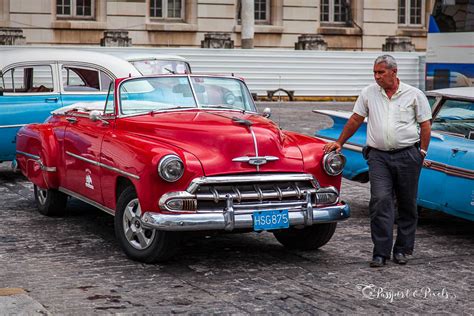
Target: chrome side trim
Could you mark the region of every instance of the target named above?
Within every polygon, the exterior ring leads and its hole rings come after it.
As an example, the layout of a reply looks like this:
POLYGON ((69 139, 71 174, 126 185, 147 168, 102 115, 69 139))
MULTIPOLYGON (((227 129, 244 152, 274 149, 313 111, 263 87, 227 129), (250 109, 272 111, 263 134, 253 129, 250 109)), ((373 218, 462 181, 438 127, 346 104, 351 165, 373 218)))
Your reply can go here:
POLYGON ((65 153, 75 158, 89 163, 96 166, 102 167, 104 168, 118 173, 135 179, 138 180, 141 178, 137 175, 127 172, 111 166, 95 161, 67 151, 65 153))
POLYGON ((39 164, 40 168, 42 171, 51 172, 56 172, 58 168, 54 167, 49 167, 44 165, 39 156, 28 153, 21 151, 16 151, 17 154, 23 155, 34 160, 39 164))
POLYGON ((30 158, 37 160, 40 160, 40 157, 39 156, 28 153, 22 151, 18 151, 17 149, 16 153, 19 154, 23 155, 30 158))
POLYGON ((96 161, 86 158, 83 157, 79 155, 77 155, 68 151, 66 151, 66 155, 67 154, 73 157, 78 159, 92 164, 96 166, 100 166, 100 163, 96 161))
POLYGON ((0 129, 7 128, 14 128, 26 126, 28 124, 16 124, 14 125, 0 125, 0 129))
POLYGON ((98 208, 103 211, 109 214, 114 216, 115 212, 111 209, 85 197, 81 195, 62 187, 59 187, 58 190, 70 196, 78 199, 86 203, 98 208))
POLYGON ((474 180, 474 170, 467 169, 456 167, 449 165, 430 160, 427 159, 424 161, 428 162, 428 166, 423 166, 423 168, 430 169, 442 172, 448 175, 450 175, 469 179, 474 180))
POLYGON ((241 183, 263 182, 292 181, 312 181, 316 188, 319 188, 320 186, 316 179, 310 174, 296 174, 290 173, 288 174, 264 174, 250 175, 228 176, 200 177, 192 180, 186 191, 192 194, 198 189, 200 185, 207 184, 223 184, 236 182, 241 183))
MULTIPOLYGON (((166 214, 146 212, 142 218, 142 225, 148 228, 169 231, 191 231, 214 230, 249 229, 253 229, 253 214, 235 214, 232 209, 228 209, 227 214, 222 213, 192 214, 166 214)), ((305 220, 305 216, 312 216, 312 225, 321 223, 325 223, 341 221, 350 217, 350 208, 347 204, 343 204, 320 208, 314 208, 309 211, 304 207, 300 207, 288 212, 289 218, 290 226, 303 225, 310 222, 310 218, 305 220)))

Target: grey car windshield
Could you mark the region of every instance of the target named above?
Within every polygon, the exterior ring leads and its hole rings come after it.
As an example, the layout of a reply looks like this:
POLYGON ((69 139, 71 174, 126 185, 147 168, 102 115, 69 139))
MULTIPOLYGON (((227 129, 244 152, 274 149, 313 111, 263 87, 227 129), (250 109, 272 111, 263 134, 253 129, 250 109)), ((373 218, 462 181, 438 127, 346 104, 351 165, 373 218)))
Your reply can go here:
POLYGON ((120 86, 120 103, 121 113, 125 115, 146 112, 167 110, 179 108, 201 108, 221 110, 234 110, 256 112, 255 106, 246 85, 240 80, 235 78, 203 76, 162 76, 158 77, 146 77, 133 79, 124 81, 120 86))

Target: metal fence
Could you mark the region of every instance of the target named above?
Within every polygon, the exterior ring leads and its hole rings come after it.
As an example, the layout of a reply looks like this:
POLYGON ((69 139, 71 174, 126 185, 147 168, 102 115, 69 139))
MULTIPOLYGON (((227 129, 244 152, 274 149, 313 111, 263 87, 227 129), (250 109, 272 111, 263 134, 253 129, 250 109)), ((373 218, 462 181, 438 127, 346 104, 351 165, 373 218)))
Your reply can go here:
MULTIPOLYGON (((267 91, 274 90, 281 88, 294 91, 294 95, 302 97, 307 96, 357 96, 363 87, 374 82, 372 70, 374 59, 384 52, 336 51, 302 51, 275 49, 255 49, 251 50, 235 49, 166 48, 134 48, 79 47, 73 46, 77 49, 84 49, 106 53, 115 51, 135 53, 172 54, 184 57, 190 62, 193 72, 208 74, 233 74, 239 77, 243 77, 252 92, 260 96, 267 95, 267 91)), ((393 52, 392 55, 397 59, 399 66, 399 76, 401 80, 420 89, 424 90, 424 53, 408 52, 393 52)), ((60 46, 60 48, 73 48, 71 47, 60 46)))

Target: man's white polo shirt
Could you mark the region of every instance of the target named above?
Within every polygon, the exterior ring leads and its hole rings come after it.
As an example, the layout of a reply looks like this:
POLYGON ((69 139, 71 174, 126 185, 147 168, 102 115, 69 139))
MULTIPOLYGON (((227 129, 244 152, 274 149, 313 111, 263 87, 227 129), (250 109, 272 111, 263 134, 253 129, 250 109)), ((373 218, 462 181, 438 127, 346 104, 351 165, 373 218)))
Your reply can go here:
POLYGON ((384 90, 377 84, 372 84, 364 88, 361 92, 354 106, 353 112, 368 119, 367 130, 367 145, 382 150, 389 150, 398 149, 411 146, 420 140, 418 124, 428 120, 432 118, 430 106, 426 97, 423 92, 418 89, 403 83, 400 80, 398 89, 390 100, 384 90))

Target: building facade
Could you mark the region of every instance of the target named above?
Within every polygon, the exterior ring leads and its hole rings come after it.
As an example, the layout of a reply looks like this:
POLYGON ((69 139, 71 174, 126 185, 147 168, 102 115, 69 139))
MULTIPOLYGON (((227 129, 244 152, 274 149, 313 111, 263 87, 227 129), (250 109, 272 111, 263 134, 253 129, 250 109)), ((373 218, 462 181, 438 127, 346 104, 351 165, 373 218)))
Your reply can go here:
MULTIPOLYGON (((240 48, 242 27, 240 21, 241 0, 0 0, 0 37, 14 33, 23 43, 37 45, 101 45, 107 45, 106 39, 112 37, 112 41, 125 37, 125 42, 134 46, 189 47, 201 47, 205 38, 219 36, 232 42, 232 47, 240 48)), ((426 38, 429 16, 434 0, 253 0, 255 9, 254 48, 301 48, 336 50, 381 50, 384 45, 391 41, 396 43, 400 41, 409 42, 409 50, 424 51, 426 47, 426 38), (297 45, 303 41, 310 40, 324 41, 324 45, 297 45)))

